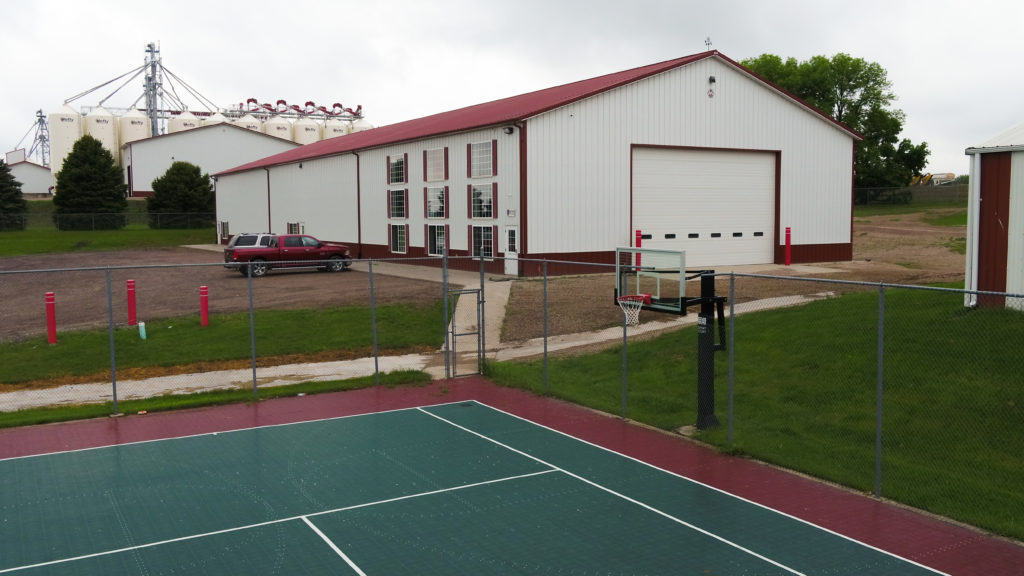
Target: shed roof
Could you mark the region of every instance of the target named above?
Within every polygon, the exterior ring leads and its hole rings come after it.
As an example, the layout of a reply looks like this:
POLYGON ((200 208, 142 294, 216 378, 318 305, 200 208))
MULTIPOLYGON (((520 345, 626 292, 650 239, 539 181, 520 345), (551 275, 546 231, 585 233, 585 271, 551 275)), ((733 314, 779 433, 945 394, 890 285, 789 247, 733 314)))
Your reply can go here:
POLYGON ((254 138, 271 139, 289 144, 295 147, 300 147, 300 144, 272 135, 250 129, 226 122, 221 122, 183 130, 161 134, 122 143, 120 147, 123 149, 130 146, 143 145, 149 142, 199 134, 208 131, 212 131, 218 129, 228 129, 240 131, 253 135, 254 138))
POLYGON ((999 134, 978 146, 966 149, 965 154, 985 153, 1007 151, 1024 150, 1024 123, 1021 123, 999 134))
POLYGON ((855 139, 861 138, 856 132, 810 106, 791 94, 765 80, 717 51, 709 51, 680 58, 502 99, 320 141, 245 164, 219 173, 223 175, 280 165, 446 134, 521 121, 548 111, 666 71, 712 57, 716 57, 748 74, 793 101, 835 125, 855 139))

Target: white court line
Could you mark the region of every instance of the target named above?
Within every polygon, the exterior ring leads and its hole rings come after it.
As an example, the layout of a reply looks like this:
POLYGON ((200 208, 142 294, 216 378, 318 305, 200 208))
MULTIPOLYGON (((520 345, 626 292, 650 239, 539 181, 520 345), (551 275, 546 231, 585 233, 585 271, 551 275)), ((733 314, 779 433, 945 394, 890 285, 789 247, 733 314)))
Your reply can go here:
POLYGON ((305 516, 301 518, 319 537, 358 574, 361 576, 367 576, 365 572, 364 572, 342 551, 316 526, 305 516))
POLYGON ((665 512, 578 475, 558 467, 548 462, 469 429, 447 419, 424 410, 419 409, 424 413, 508 450, 550 467, 562 473, 629 502, 728 545, 759 559, 793 574, 801 576, 806 576, 805 574, 764 556, 716 534, 701 528, 665 512))
MULTIPOLYGON (((576 437, 564 432, 535 422, 481 402, 472 400, 480 405, 535 426, 542 428, 601 450, 630 460, 651 468, 671 475, 694 484, 754 506, 774 513, 861 546, 929 571, 941 576, 951 576, 948 574, 885 550, 879 548, 811 522, 716 487, 668 470, 663 469, 650 463, 576 437)), ((434 406, 427 406, 419 409, 430 408, 434 406)), ((448 403, 453 405, 459 402, 448 403)))
POLYGON ((465 489, 553 473, 556 469, 550 469, 536 472, 424 492, 359 504, 323 511, 284 518, 242 526, 127 547, 28 565, 0 569, 0 574, 8 573, 40 567, 56 565, 154 547, 169 544, 240 531, 298 520, 306 521, 307 518, 352 510, 383 504, 438 494, 453 492, 465 489))

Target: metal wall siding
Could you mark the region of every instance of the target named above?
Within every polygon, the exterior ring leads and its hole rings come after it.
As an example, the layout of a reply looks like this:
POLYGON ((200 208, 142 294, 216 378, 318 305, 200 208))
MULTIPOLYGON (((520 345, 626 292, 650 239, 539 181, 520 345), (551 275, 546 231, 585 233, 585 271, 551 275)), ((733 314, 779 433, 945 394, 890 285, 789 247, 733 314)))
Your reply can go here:
MULTIPOLYGON (((1024 152, 1013 152, 1011 164, 1009 234, 1006 288, 1008 292, 1024 294, 1024 152)), ((1024 310, 1024 299, 1007 299, 1008 307, 1024 310)))
POLYGON ((323 158, 270 168, 271 186, 271 214, 275 233, 286 231, 286 223, 297 222, 303 224, 305 233, 326 241, 344 242, 354 244, 358 242, 358 232, 356 183, 356 158, 350 154, 323 158))
POLYGON ((171 134, 132 143, 132 158, 133 186, 136 191, 151 191, 153 180, 163 175, 174 161, 184 161, 199 166, 204 173, 214 174, 255 160, 295 148, 294 143, 233 128, 224 127, 219 129, 204 128, 171 134))
MULTIPOLYGON (((850 243, 852 139, 840 129, 733 68, 711 58, 631 84, 529 119, 528 182, 530 253, 608 250, 631 244, 630 201, 631 180, 630 145, 644 145, 781 151, 780 200, 780 227, 791 226, 800 244, 850 243), (715 75, 714 98, 708 98, 708 76, 715 75)), ((728 214, 708 214, 712 217, 728 218, 728 214)))
POLYGON ((268 232, 267 221, 266 173, 262 170, 234 174, 220 177, 216 183, 216 206, 217 220, 229 222, 231 235, 246 232, 268 232))
MULTIPOLYGON (((362 227, 364 244, 387 245, 387 217, 385 201, 375 199, 384 197, 389 188, 383 171, 373 168, 385 164, 387 156, 406 154, 415 158, 427 149, 448 147, 448 179, 443 182, 432 182, 428 186, 445 186, 449 191, 446 211, 449 217, 445 220, 425 219, 422 194, 410 194, 409 219, 402 221, 410 224, 408 241, 410 248, 423 249, 427 245, 423 224, 448 225, 457 230, 473 224, 494 224, 496 219, 499 226, 519 224, 519 156, 518 133, 507 135, 498 127, 418 141, 360 152, 360 185, 362 196, 362 227), (469 178, 467 174, 469 169, 466 151, 470 143, 496 141, 497 175, 491 178, 469 178), (471 209, 465 191, 470 186, 497 183, 498 193, 495 218, 484 221, 468 218, 471 209)), ((420 161, 407 164, 409 182, 423 182, 423 166, 420 161)), ((450 249, 458 251, 469 250, 465 234, 455 234, 450 240, 450 249)))

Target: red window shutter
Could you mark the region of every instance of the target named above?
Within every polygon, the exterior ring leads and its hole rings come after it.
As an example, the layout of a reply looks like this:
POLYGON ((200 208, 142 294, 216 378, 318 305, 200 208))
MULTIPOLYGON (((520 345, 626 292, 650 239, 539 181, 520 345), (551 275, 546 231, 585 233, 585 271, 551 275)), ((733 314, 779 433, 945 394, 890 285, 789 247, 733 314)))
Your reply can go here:
POLYGON ((391 184, 390 160, 390 156, 386 156, 386 180, 387 184, 391 184))
POLYGON ((450 206, 449 197, 449 187, 445 185, 444 190, 444 218, 449 218, 449 204, 450 206))
POLYGON ((423 181, 426 182, 427 180, 427 150, 423 150, 423 181))
POLYGON ((391 191, 387 191, 385 195, 386 201, 386 218, 391 218, 391 191))
POLYGON ((492 217, 497 220, 498 217, 498 185, 495 181, 492 185, 492 217))
POLYGON ((467 253, 470 257, 474 255, 473 250, 473 226, 468 224, 468 236, 467 253))
POLYGON ((391 225, 388 225, 387 229, 388 247, 388 251, 391 252, 393 251, 392 242, 392 234, 391 225))
POLYGON ((497 145, 497 139, 492 140, 492 175, 495 176, 498 174, 498 169, 497 145))
POLYGON ((444 227, 444 236, 445 244, 444 248, 446 253, 450 251, 450 240, 449 225, 445 224, 444 227))
POLYGON ((472 185, 467 185, 467 218, 472 218, 472 208, 473 210, 472 201, 472 185))
POLYGON ((448 151, 447 145, 444 149, 444 179, 447 180, 449 179, 448 164, 449 166, 448 151))
POLYGON ((424 224, 424 249, 425 253, 429 255, 430 250, 429 249, 430 245, 429 230, 429 225, 424 224))
POLYGON ((405 240, 405 253, 409 253, 411 244, 409 232, 410 227, 409 224, 404 224, 405 240))
POLYGON ((467 144, 466 150, 467 170, 467 177, 472 177, 472 144, 467 144))
POLYGON ((497 257, 498 251, 498 226, 493 224, 492 229, 492 242, 491 251, 492 257, 497 257))
POLYGON ((404 178, 403 183, 409 183, 409 175, 410 169, 409 171, 408 153, 404 153, 403 158, 403 166, 404 178))
POLYGON ((423 191, 423 217, 426 219, 428 216, 428 188, 424 186, 423 191))
POLYGON ((409 194, 409 190, 407 188, 403 190, 403 201, 404 205, 403 212, 405 218, 408 219, 410 216, 409 194))

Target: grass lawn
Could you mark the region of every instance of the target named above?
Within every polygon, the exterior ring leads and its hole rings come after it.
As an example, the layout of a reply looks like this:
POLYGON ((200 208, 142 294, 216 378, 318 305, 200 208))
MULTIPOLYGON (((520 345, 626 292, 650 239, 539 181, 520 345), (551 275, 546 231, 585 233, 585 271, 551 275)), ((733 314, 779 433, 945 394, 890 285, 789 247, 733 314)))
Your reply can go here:
MULTIPOLYGON (((1024 314, 1000 309, 965 311, 960 297, 908 290, 890 290, 886 297, 884 374, 882 496, 1019 539, 1024 537, 1024 494, 1018 488, 1024 472, 1024 389, 1020 384, 1019 342, 1024 342, 1024 314)), ((698 433, 698 438, 717 446, 870 493, 874 486, 878 294, 861 292, 798 307, 749 314, 736 318, 733 443, 727 442, 728 354, 716 354, 716 402, 721 428, 698 433)), ((696 420, 696 331, 691 327, 647 341, 628 344, 627 418, 671 431, 696 420)), ((544 385, 542 361, 488 363, 487 374, 499 383, 545 393, 616 415, 622 413, 622 351, 621 346, 591 355, 548 360, 549 385, 544 385)))
MULTIPOLYGON (((217 315, 206 328, 200 327, 199 316, 147 321, 147 340, 141 340, 136 329, 125 327, 115 330, 115 348, 118 373, 129 373, 133 368, 183 366, 222 361, 247 359, 251 357, 249 317, 247 313, 217 315)), ((336 352, 338 359, 370 356, 373 349, 370 310, 361 306, 311 310, 260 310, 255 313, 257 359, 336 352)), ((95 377, 102 381, 109 378, 110 366, 109 332, 105 329, 62 332, 56 345, 47 345, 45 335, 15 342, 0 343, 0 383, 16 387, 20 383, 69 377, 95 377)), ((442 313, 440 300, 433 305, 424 307, 400 305, 378 306, 376 312, 378 343, 381 350, 399 353, 438 348, 444 339, 439 325, 442 313)))

